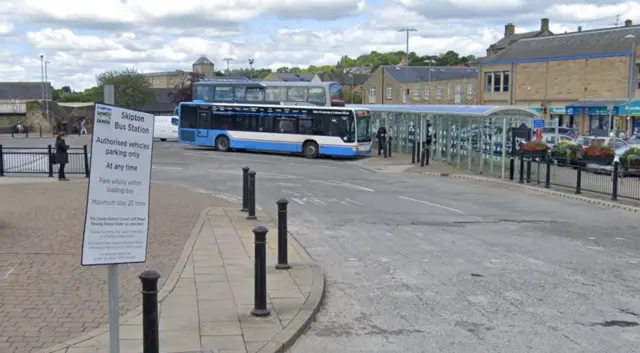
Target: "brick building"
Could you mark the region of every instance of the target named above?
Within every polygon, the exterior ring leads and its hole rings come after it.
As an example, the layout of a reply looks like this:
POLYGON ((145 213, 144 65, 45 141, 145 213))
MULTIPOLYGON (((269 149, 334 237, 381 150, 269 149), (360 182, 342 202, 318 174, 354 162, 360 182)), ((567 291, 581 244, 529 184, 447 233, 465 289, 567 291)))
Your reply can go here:
POLYGON ((521 33, 516 33, 516 26, 512 23, 505 24, 504 37, 492 44, 487 49, 487 57, 492 56, 497 54, 516 42, 522 39, 541 37, 550 36, 554 35, 549 28, 549 18, 542 18, 539 30, 521 33))
POLYGON ((477 104, 478 98, 478 69, 469 67, 402 66, 380 66, 368 79, 364 84, 365 95, 364 103, 369 104, 477 104))
MULTIPOLYGON (((190 73, 182 70, 174 70, 176 71, 144 73, 143 75, 149 80, 152 88, 160 89, 173 88, 183 83, 190 73)), ((200 56, 192 65, 192 72, 196 72, 200 73, 206 77, 211 77, 215 76, 214 64, 206 56, 200 56)))
POLYGON ((625 123, 627 119, 614 119, 621 111, 620 106, 632 96, 636 96, 638 91, 637 77, 638 65, 635 60, 638 41, 640 37, 640 26, 633 26, 630 20, 626 20, 624 27, 619 27, 585 31, 579 29, 575 32, 538 37, 520 39, 497 54, 483 60, 480 74, 481 104, 512 104, 529 106, 539 111, 546 119, 557 118, 563 126, 577 127, 581 133, 589 133, 595 129, 608 130, 612 121, 619 121, 618 129, 622 131, 630 126, 625 123))

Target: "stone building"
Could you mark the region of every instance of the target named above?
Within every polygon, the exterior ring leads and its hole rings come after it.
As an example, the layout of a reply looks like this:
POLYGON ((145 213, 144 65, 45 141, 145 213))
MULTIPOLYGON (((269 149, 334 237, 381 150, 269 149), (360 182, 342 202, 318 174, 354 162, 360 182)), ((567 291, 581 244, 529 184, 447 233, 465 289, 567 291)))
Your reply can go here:
MULTIPOLYGON (((149 79, 152 88, 173 88, 176 86, 181 84, 189 74, 189 72, 181 70, 176 70, 174 71, 149 73, 143 74, 149 79)), ((197 72, 202 74, 206 77, 211 77, 215 76, 215 65, 205 56, 200 56, 192 65, 192 72, 197 72)))
POLYGON ((633 26, 631 21, 627 20, 624 27, 618 27, 584 31, 579 28, 574 32, 556 35, 521 39, 497 54, 482 61, 480 76, 481 104, 512 104, 529 106, 539 111, 546 119, 557 118, 561 125, 576 128, 582 133, 590 133, 593 129, 608 130, 614 120, 619 121, 618 130, 627 129, 626 119, 609 119, 620 114, 620 105, 638 96, 638 80, 637 45, 640 38, 640 26, 633 26))
POLYGON ((470 67, 400 66, 380 66, 368 79, 364 84, 364 103, 369 104, 477 104, 478 98, 478 77, 479 69, 470 67))

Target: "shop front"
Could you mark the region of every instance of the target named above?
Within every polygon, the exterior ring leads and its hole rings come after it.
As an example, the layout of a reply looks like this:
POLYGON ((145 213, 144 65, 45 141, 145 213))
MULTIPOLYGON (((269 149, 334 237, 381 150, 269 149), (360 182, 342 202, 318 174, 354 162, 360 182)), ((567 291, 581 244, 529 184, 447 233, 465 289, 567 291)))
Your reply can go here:
POLYGON ((625 104, 621 105, 619 113, 620 115, 620 121, 623 127, 620 131, 624 131, 628 136, 640 134, 640 101, 634 100, 629 104, 625 104))
POLYGON ((613 130, 625 131, 624 130, 614 129, 614 122, 621 119, 613 119, 620 114, 620 105, 623 103, 619 100, 606 101, 592 100, 584 100, 565 106, 565 116, 572 116, 581 135, 607 136, 613 130))

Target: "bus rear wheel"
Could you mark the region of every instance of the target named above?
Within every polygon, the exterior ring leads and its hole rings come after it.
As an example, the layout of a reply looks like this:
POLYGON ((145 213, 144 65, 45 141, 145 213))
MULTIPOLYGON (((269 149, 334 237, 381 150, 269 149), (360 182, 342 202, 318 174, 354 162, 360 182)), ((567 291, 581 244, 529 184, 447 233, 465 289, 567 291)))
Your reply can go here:
POLYGON ((220 136, 216 138, 216 147, 218 151, 227 152, 229 149, 229 139, 225 136, 220 136))
POLYGON ((303 153, 305 157, 310 158, 315 158, 318 156, 319 152, 318 144, 312 141, 309 141, 304 143, 303 148, 303 153))

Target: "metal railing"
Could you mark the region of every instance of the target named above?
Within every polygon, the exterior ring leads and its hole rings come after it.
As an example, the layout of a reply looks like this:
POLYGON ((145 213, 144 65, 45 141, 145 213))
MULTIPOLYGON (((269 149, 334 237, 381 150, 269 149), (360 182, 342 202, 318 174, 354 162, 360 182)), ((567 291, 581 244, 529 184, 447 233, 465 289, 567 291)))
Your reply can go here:
MULTIPOLYGON (((10 174, 46 174, 50 177, 53 177, 57 167, 53 162, 52 156, 55 152, 55 148, 50 145, 42 148, 22 147, 9 147, 0 145, 0 177, 10 174)), ((87 144, 82 147, 70 147, 68 150, 68 162, 65 169, 65 174, 80 174, 89 177, 89 157, 87 144)))
POLYGON ((528 184, 544 185, 550 188, 554 186, 573 189, 576 194, 580 194, 584 191, 611 196, 611 200, 616 200, 620 197, 629 199, 640 200, 640 176, 622 171, 616 163, 608 166, 602 166, 579 163, 575 164, 561 164, 551 159, 544 158, 534 159, 520 156, 510 158, 514 162, 510 164, 509 179, 528 184))

